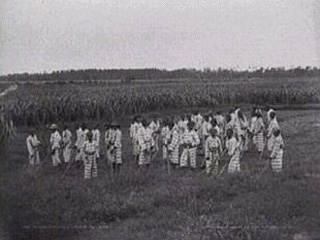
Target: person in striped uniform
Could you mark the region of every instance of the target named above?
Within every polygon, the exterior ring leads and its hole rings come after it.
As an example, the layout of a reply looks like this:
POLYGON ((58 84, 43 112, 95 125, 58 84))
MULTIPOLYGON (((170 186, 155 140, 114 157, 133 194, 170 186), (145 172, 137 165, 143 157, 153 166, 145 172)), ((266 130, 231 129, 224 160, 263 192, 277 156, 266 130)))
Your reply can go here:
POLYGON ((112 152, 114 149, 115 137, 114 130, 112 126, 112 124, 108 124, 106 125, 107 129, 105 133, 105 137, 106 155, 108 165, 112 164, 114 161, 112 152))
POLYGON ((227 131, 226 150, 230 159, 230 161, 228 165, 228 173, 231 173, 240 172, 240 159, 241 147, 240 143, 236 138, 233 133, 232 129, 228 129, 227 131))
POLYGON ((120 173, 120 169, 122 162, 122 134, 120 125, 117 123, 114 124, 114 147, 112 151, 112 154, 113 156, 111 160, 112 160, 112 164, 113 172, 114 174, 118 174, 120 173))
POLYGON ((85 139, 83 135, 84 134, 83 131, 81 124, 76 131, 76 138, 77 136, 75 144, 76 152, 75 160, 76 162, 80 162, 83 161, 83 152, 82 152, 84 140, 85 139))
POLYGON ((267 112, 267 123, 269 126, 271 119, 272 121, 271 117, 271 113, 274 113, 275 112, 274 109, 270 108, 272 107, 267 106, 266 108, 267 112))
POLYGON ((180 136, 178 128, 174 123, 172 120, 168 122, 168 125, 170 132, 168 136, 168 141, 167 145, 168 153, 168 157, 170 161, 170 163, 174 166, 172 167, 177 167, 179 164, 179 156, 180 140, 180 136))
POLYGON ((53 165, 55 167, 61 165, 60 154, 60 143, 61 139, 62 139, 60 134, 58 131, 57 126, 56 124, 52 124, 50 127, 51 131, 52 131, 50 139, 51 153, 53 165))
POLYGON ((89 179, 93 177, 97 177, 98 173, 97 160, 96 161, 97 151, 97 146, 95 142, 93 140, 93 136, 92 132, 88 132, 86 135, 87 140, 85 141, 83 145, 84 161, 84 177, 85 179, 89 179))
POLYGON ((249 132, 250 134, 251 140, 254 146, 257 144, 256 137, 257 136, 253 134, 254 132, 256 122, 257 118, 256 107, 254 107, 251 112, 251 119, 249 128, 249 132))
POLYGON ((239 110, 237 116, 235 124, 237 135, 239 140, 244 142, 242 144, 243 146, 243 150, 246 151, 248 150, 248 129, 249 125, 248 121, 246 117, 241 110, 239 110))
POLYGON ((138 133, 139 153, 139 160, 138 164, 139 166, 143 166, 144 165, 148 167, 150 165, 151 161, 152 152, 154 145, 154 140, 152 136, 152 130, 148 127, 148 123, 146 119, 143 119, 142 122, 142 128, 140 128, 138 133))
POLYGON ((95 124, 95 125, 92 131, 93 137, 93 141, 96 143, 97 147, 97 157, 96 155, 97 161, 98 161, 100 157, 100 142, 101 134, 99 128, 99 124, 95 124))
POLYGON ((265 125, 264 125, 261 113, 257 112, 256 117, 257 115, 257 119, 255 125, 254 131, 253 133, 256 139, 256 146, 258 150, 259 153, 262 153, 265 146, 264 139, 264 135, 265 125))
POLYGON ((210 121, 209 120, 209 115, 205 115, 204 117, 204 121, 202 125, 202 131, 204 139, 202 148, 203 148, 204 156, 205 160, 208 156, 208 150, 206 140, 210 135, 210 132, 212 128, 212 125, 210 121))
POLYGON ((139 116, 134 116, 133 121, 130 127, 130 135, 132 142, 132 148, 133 152, 132 152, 135 160, 138 164, 139 158, 139 151, 138 134, 139 130, 142 126, 141 121, 141 117, 139 116))
POLYGON ((40 164, 40 159, 38 147, 41 144, 36 135, 34 130, 32 130, 30 135, 27 137, 26 142, 29 155, 29 162, 31 166, 38 165, 40 164))
POLYGON ((274 135, 274 131, 278 129, 280 129, 276 116, 275 111, 271 112, 269 118, 270 118, 269 123, 267 130, 267 148, 269 152, 272 151, 275 137, 274 135))
POLYGON ((167 162, 168 156, 168 144, 170 137, 169 120, 170 119, 164 119, 163 124, 163 128, 162 126, 160 137, 161 135, 162 151, 162 157, 165 163, 167 162))
POLYGON ((283 139, 281 135, 280 129, 276 129, 273 133, 274 137, 274 143, 272 147, 271 156, 270 154, 271 164, 272 170, 277 173, 281 172, 282 171, 283 159, 284 147, 284 143, 283 139))
POLYGON ((211 129, 209 133, 209 135, 205 142, 206 144, 206 148, 208 151, 208 153, 206 159, 206 173, 209 174, 213 173, 216 174, 218 173, 220 160, 222 152, 222 146, 220 138, 218 136, 217 130, 215 129, 211 129))
POLYGON ((154 148, 155 146, 155 151, 158 152, 159 150, 159 144, 160 128, 160 122, 157 116, 154 116, 152 121, 150 122, 149 127, 150 128, 152 132, 152 136, 154 140, 155 145, 154 148))
POLYGON ((197 147, 200 143, 200 140, 198 135, 195 129, 195 124, 191 122, 189 124, 188 122, 188 127, 187 131, 183 134, 181 141, 181 142, 183 149, 180 160, 180 167, 187 167, 188 165, 188 158, 190 161, 190 165, 192 169, 196 169, 196 153, 197 147))
POLYGON ((71 153, 72 135, 72 134, 67 125, 64 125, 64 131, 62 133, 62 144, 63 154, 64 162, 67 163, 70 161, 71 153))

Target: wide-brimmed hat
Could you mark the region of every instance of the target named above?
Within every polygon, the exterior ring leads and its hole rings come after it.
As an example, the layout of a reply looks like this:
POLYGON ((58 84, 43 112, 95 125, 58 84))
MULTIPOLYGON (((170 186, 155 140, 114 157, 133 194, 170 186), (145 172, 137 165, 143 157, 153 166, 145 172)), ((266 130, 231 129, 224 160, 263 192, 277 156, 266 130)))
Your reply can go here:
POLYGON ((58 124, 52 124, 50 127, 51 130, 56 130, 58 128, 57 125, 58 124))

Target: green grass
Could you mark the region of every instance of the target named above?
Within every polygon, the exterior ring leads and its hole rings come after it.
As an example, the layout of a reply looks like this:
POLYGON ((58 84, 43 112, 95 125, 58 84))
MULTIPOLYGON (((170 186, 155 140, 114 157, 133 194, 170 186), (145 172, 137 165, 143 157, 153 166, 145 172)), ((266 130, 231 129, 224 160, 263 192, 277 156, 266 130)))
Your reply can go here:
MULTIPOLYGON (((258 153, 252 151, 244 155, 242 162, 243 173, 235 176, 224 175, 219 178, 208 177, 199 171, 177 170, 168 175, 159 154, 149 169, 137 169, 131 157, 131 150, 127 129, 123 128, 124 138, 124 164, 121 174, 117 180, 113 182, 105 158, 99 161, 99 178, 88 181, 83 180, 83 171, 74 167, 61 179, 62 170, 53 169, 51 161, 47 161, 37 173, 26 167, 28 161, 25 143, 28 128, 19 128, 15 142, 10 144, 8 158, 2 160, 2 198, 4 229, 10 239, 156 239, 292 239, 294 234, 306 232, 311 238, 317 239, 320 235, 319 229, 320 209, 320 178, 310 176, 306 173, 319 174, 320 130, 314 124, 319 123, 319 110, 301 110, 293 111, 283 110, 278 113, 287 147, 285 155, 285 172, 276 176, 269 171, 256 180, 256 176, 263 167, 267 158, 266 154, 263 160, 258 161, 258 153)), ((119 119, 123 125, 128 126, 129 122, 128 117, 119 119)), ((45 132, 44 137, 49 136, 45 132)))

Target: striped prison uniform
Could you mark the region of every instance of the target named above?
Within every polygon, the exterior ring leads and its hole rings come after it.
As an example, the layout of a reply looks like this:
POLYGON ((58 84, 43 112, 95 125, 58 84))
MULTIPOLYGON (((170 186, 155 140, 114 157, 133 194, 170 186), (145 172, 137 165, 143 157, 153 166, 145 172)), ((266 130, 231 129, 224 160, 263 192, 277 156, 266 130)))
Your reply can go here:
POLYGON ((238 117, 236 123, 236 132, 239 140, 242 141, 243 149, 245 151, 249 150, 248 149, 248 134, 247 129, 248 131, 249 124, 246 117, 244 115, 242 119, 238 117))
POLYGON ((122 131, 121 133, 120 129, 118 129, 114 131, 114 147, 111 153, 112 154, 112 158, 110 159, 112 163, 121 164, 122 164, 122 142, 121 144, 122 138, 122 131))
POLYGON ((212 128, 212 124, 210 122, 204 121, 202 125, 202 129, 203 129, 202 131, 204 139, 203 144, 204 156, 206 159, 208 156, 208 150, 206 142, 206 140, 209 136, 210 135, 210 131, 212 128))
POLYGON ((62 136, 63 152, 63 157, 65 162, 68 163, 70 161, 71 153, 71 144, 72 132, 71 134, 70 130, 67 129, 62 132, 62 136))
POLYGON ((280 134, 279 136, 275 137, 274 142, 272 149, 271 156, 270 154, 271 162, 271 166, 273 171, 276 172, 281 172, 282 170, 284 146, 283 138, 280 134))
POLYGON ((267 147, 268 151, 272 151, 275 137, 274 138, 274 134, 273 134, 275 130, 280 129, 279 126, 278 122, 276 118, 275 118, 271 120, 270 120, 267 130, 267 139, 268 139, 267 143, 267 147))
POLYGON ((226 147, 228 154, 231 158, 228 167, 228 173, 240 172, 240 153, 241 151, 240 144, 236 139, 234 136, 226 141, 226 147))
POLYGON ((97 151, 97 156, 95 157, 100 158, 100 142, 101 134, 99 129, 94 129, 93 131, 92 129, 93 138, 92 138, 93 140, 96 144, 97 149, 96 153, 97 151))
POLYGON ((180 136, 178 131, 177 128, 173 128, 170 132, 169 134, 168 145, 168 157, 171 163, 177 165, 179 164, 179 152, 180 140, 180 136))
POLYGON ((138 134, 139 150, 139 158, 138 165, 147 165, 151 163, 151 157, 152 153, 151 152, 153 146, 154 148, 154 140, 152 136, 152 130, 149 128, 141 127, 138 134))
POLYGON ((112 154, 114 149, 115 137, 115 131, 112 129, 108 129, 105 133, 105 137, 106 155, 108 163, 109 164, 115 161, 113 158, 114 158, 114 155, 112 154))
POLYGON ((52 158, 53 166, 57 166, 61 164, 60 155, 60 142, 62 138, 61 137, 60 133, 57 130, 51 134, 50 141, 52 158))
POLYGON ((161 135, 162 151, 162 155, 164 160, 166 160, 168 157, 168 143, 170 139, 170 133, 171 133, 168 126, 164 126, 161 130, 161 135))
POLYGON ((256 135, 253 134, 254 132, 256 121, 257 121, 257 117, 255 116, 254 115, 251 119, 251 121, 250 125, 249 130, 252 135, 252 142, 255 146, 257 143, 257 139, 256 135))
POLYGON ((40 158, 39 154, 38 147, 40 143, 38 140, 36 135, 29 135, 26 140, 27 147, 29 155, 29 162, 32 166, 40 164, 40 158))
POLYGON ((75 145, 77 149, 77 152, 75 157, 75 161, 82 161, 84 160, 83 145, 86 139, 86 135, 88 132, 88 130, 87 129, 83 130, 81 127, 76 131, 77 139, 75 145))
POLYGON ((265 126, 264 125, 262 118, 258 117, 255 124, 254 134, 256 137, 256 147, 257 147, 259 152, 262 152, 264 148, 265 143, 264 142, 264 137, 263 135, 265 126))
POLYGON ((220 160, 220 154, 222 151, 222 147, 220 139, 216 135, 216 137, 209 136, 206 140, 205 142, 206 144, 206 149, 208 149, 208 155, 206 159, 206 170, 207 174, 214 173, 218 173, 219 164, 220 160))
POLYGON ((84 177, 85 179, 89 179, 92 177, 97 177, 98 172, 97 165, 97 159, 96 161, 97 152, 96 143, 93 141, 89 142, 91 141, 86 140, 83 145, 84 159, 84 177))
POLYGON ((133 151, 133 156, 135 157, 139 155, 139 151, 138 134, 139 130, 142 126, 141 123, 133 122, 135 123, 131 124, 130 129, 130 136, 132 141, 133 151))
POLYGON ((153 121, 149 124, 149 128, 150 128, 152 132, 152 136, 154 140, 155 145, 154 148, 155 146, 155 151, 159 151, 159 136, 160 126, 160 122, 158 121, 153 121))
POLYGON ((200 140, 198 135, 195 130, 190 130, 192 131, 187 130, 183 135, 181 141, 181 142, 183 149, 180 160, 180 167, 187 167, 188 163, 188 159, 190 159, 190 164, 192 168, 196 168, 196 151, 197 147, 200 143, 200 140))

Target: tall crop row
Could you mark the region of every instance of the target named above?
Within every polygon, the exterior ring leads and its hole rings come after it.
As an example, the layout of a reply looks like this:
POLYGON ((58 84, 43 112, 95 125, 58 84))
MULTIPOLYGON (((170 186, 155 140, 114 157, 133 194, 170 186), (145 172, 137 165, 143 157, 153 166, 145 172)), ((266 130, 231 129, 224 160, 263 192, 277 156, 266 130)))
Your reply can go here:
POLYGON ((320 85, 313 86, 300 84, 263 84, 252 84, 248 83, 240 84, 224 84, 216 85, 208 83, 186 84, 173 84, 172 85, 160 86, 155 87, 151 84, 139 86, 131 85, 125 85, 113 87, 105 85, 84 84, 80 85, 75 84, 63 85, 47 84, 36 86, 25 86, 21 87, 8 98, 4 101, 0 103, 6 115, 12 119, 16 124, 23 125, 46 124, 51 122, 68 121, 80 121, 94 119, 111 119, 122 115, 169 109, 175 109, 189 107, 214 107, 219 105, 236 104, 255 104, 259 105, 272 104, 295 104, 316 103, 320 103, 320 85))

